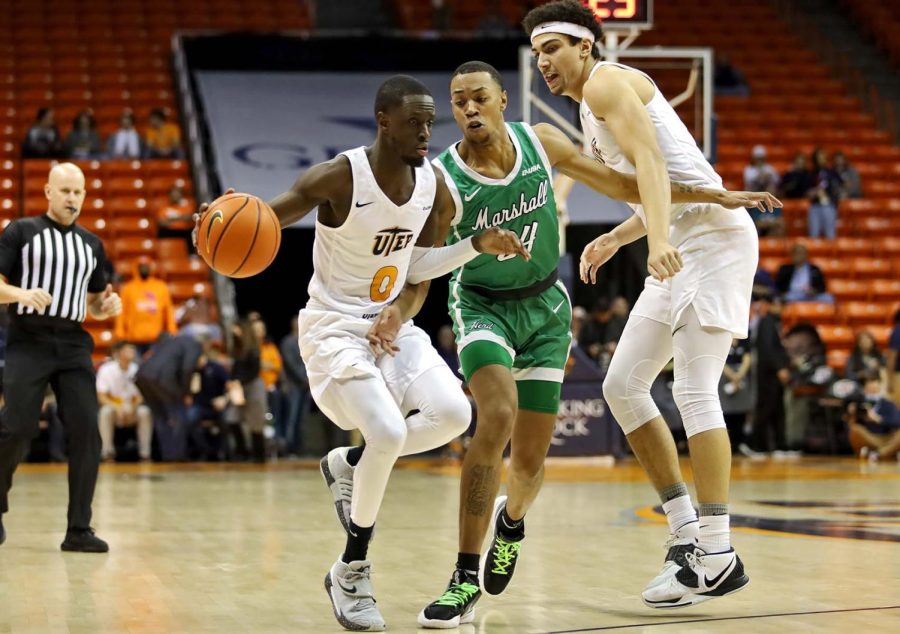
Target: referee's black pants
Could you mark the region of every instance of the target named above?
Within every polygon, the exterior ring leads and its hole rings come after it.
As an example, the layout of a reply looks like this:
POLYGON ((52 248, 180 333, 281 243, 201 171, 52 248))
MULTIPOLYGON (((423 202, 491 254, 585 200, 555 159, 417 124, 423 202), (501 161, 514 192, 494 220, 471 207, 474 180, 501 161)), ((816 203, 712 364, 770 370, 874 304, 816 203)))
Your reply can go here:
POLYGON ((98 401, 95 376, 91 355, 93 344, 89 334, 83 331, 28 333, 11 329, 6 351, 6 366, 4 376, 4 394, 6 402, 0 415, 0 514, 8 511, 8 494, 17 465, 27 455, 31 441, 39 432, 39 417, 47 385, 51 386, 56 396, 59 415, 66 429, 69 453, 68 476, 69 490, 68 529, 89 528, 91 519, 91 506, 100 463, 101 443, 98 425, 98 401))

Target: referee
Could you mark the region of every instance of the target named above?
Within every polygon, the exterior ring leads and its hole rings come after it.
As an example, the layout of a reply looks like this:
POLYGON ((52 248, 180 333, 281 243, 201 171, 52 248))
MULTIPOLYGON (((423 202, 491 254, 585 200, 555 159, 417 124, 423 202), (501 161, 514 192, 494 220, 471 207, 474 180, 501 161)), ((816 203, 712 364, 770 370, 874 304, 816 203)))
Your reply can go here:
POLYGON ((87 314, 103 320, 121 312, 121 302, 105 278, 106 257, 100 238, 75 224, 85 198, 85 180, 82 172, 75 164, 65 163, 52 167, 45 189, 49 209, 45 215, 18 219, 9 224, 0 238, 0 303, 11 304, 4 381, 5 405, 0 413, 0 545, 6 539, 1 516, 8 511, 8 494, 18 462, 24 457, 39 428, 39 414, 48 383, 55 393, 61 418, 67 430, 69 453, 69 496, 67 533, 61 547, 63 551, 108 552, 108 544, 94 535, 90 527, 91 507, 98 471, 101 445, 98 427, 98 402, 92 358, 93 340, 81 325, 87 314))

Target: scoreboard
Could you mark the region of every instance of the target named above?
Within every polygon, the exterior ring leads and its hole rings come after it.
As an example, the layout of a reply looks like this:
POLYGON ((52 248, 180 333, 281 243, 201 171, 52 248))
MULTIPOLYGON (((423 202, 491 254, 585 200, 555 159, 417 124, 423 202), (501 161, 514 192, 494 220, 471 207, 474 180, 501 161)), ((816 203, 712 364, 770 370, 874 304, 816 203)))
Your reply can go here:
POLYGON ((582 0, 602 22, 604 28, 614 28, 619 27, 628 28, 632 27, 651 28, 653 20, 653 0, 582 0))

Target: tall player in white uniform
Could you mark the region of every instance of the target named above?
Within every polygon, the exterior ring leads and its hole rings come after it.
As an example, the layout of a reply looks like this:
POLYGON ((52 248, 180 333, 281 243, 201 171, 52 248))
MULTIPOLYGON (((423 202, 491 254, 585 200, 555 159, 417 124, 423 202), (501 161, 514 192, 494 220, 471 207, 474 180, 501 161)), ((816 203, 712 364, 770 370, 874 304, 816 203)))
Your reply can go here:
POLYGON ((398 457, 438 448, 467 429, 472 411, 458 380, 433 347, 428 336, 409 321, 423 303, 429 283, 405 284, 408 276, 425 281, 449 272, 482 253, 530 256, 513 232, 490 229, 463 244, 440 248, 456 210, 443 178, 425 159, 435 111, 434 101, 426 87, 414 78, 400 75, 386 80, 378 90, 374 107, 379 132, 372 146, 356 148, 308 169, 288 191, 270 202, 282 226, 290 225, 317 207, 316 235, 313 250, 314 273, 309 286, 309 304, 299 314, 300 350, 307 367, 312 395, 320 409, 342 429, 359 428, 366 442, 365 447, 334 450, 322 461, 322 469, 335 497, 337 514, 347 533, 346 548, 324 580, 338 622, 349 631, 379 631, 386 627, 373 596, 367 548, 392 467, 398 457))
POLYGON ((539 70, 553 95, 566 95, 581 104, 580 113, 586 140, 596 158, 617 171, 635 173, 643 205, 632 205, 636 214, 586 247, 581 257, 581 278, 595 282, 596 270, 622 246, 647 235, 649 277, 628 321, 603 385, 607 402, 661 498, 671 531, 668 554, 662 572, 648 584, 642 595, 646 605, 658 608, 682 607, 738 591, 750 581, 730 542, 728 505, 731 453, 717 388, 732 337, 747 338, 752 281, 759 256, 756 231, 745 209, 730 210, 715 204, 671 204, 670 180, 720 189, 723 183, 699 150, 698 145, 651 79, 644 73, 620 64, 601 62, 595 42, 603 34, 591 11, 575 0, 558 0, 531 10, 522 23, 530 38, 539 70), (699 502, 699 522, 682 476, 672 435, 649 394, 653 380, 674 355, 675 367, 674 396, 685 425, 699 502))

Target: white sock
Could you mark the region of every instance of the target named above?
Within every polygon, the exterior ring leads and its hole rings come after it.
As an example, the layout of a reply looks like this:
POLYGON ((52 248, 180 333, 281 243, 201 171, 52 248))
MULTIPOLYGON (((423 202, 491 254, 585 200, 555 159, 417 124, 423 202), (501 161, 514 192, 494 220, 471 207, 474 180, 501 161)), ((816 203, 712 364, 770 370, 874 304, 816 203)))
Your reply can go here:
POLYGON ((719 553, 727 551, 731 548, 730 537, 730 516, 727 514, 719 515, 701 515, 699 519, 699 539, 698 543, 699 547, 707 553, 719 553))
MULTIPOLYGON (((671 534, 675 534, 679 529, 686 528, 689 532, 691 527, 686 526, 693 522, 695 527, 698 518, 689 495, 682 495, 665 502, 662 506, 667 518, 671 534)), ((682 534, 686 531, 682 530, 682 534)))

